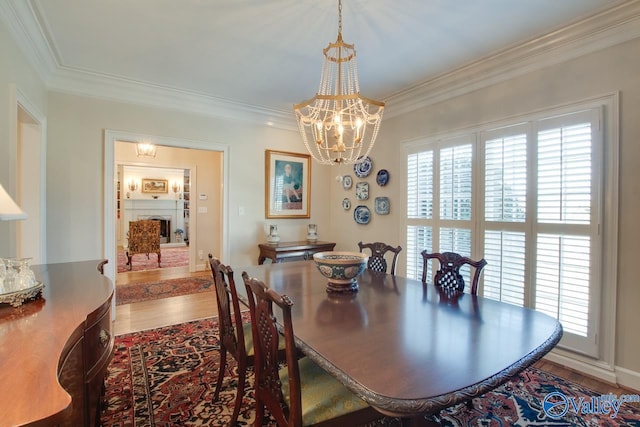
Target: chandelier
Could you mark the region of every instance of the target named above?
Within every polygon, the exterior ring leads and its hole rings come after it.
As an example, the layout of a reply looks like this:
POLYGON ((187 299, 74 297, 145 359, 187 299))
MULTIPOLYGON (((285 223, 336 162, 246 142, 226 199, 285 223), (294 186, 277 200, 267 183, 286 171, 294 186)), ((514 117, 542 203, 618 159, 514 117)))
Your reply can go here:
POLYGON ((146 143, 141 142, 136 144, 136 153, 138 157, 149 158, 155 158, 156 156, 156 152, 157 148, 154 144, 146 143))
POLYGON ((356 163, 368 156, 374 144, 379 128, 384 108, 384 102, 372 100, 361 95, 358 81, 356 55, 354 45, 345 43, 342 38, 342 2, 339 0, 338 5, 339 18, 337 40, 323 49, 324 59, 319 89, 315 97, 293 106, 304 144, 313 158, 321 164, 330 165, 356 163))

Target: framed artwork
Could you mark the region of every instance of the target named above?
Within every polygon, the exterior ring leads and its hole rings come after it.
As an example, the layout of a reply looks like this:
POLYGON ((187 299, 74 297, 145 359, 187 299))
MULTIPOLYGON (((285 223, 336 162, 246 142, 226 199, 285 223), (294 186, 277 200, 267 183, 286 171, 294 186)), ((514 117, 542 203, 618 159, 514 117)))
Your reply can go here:
POLYGON ((311 155, 303 154, 270 150, 265 151, 265 218, 310 218, 310 195, 311 155))
POLYGON ((164 179, 150 179, 142 178, 142 187, 141 189, 142 193, 168 193, 168 180, 164 179))

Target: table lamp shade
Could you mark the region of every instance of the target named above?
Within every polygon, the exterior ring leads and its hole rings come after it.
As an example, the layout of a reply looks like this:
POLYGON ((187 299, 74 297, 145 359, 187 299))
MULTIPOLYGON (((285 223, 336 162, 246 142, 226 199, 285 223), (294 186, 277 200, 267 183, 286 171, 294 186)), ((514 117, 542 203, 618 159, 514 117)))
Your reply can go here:
POLYGON ((27 218, 27 214, 21 210, 22 209, 18 206, 1 185, 0 186, 0 220, 6 221, 11 220, 22 220, 27 218))

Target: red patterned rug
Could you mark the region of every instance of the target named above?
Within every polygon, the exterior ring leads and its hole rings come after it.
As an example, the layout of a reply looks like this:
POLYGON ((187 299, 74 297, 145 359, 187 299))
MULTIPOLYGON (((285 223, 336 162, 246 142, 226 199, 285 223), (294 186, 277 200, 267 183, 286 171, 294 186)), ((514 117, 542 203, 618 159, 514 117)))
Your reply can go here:
MULTIPOLYGON (((217 317, 116 337, 116 350, 106 378, 106 406, 101 414, 102 427, 152 426, 220 426, 229 423, 234 403, 237 373, 232 357, 218 402, 212 402, 219 362, 219 346, 217 336, 217 317)), ((442 412, 441 426, 508 426, 640 426, 640 406, 639 402, 623 403, 616 412, 604 413, 605 405, 592 406, 594 400, 604 401, 598 393, 535 368, 530 368, 493 391, 473 400, 473 409, 468 409, 464 403, 442 412), (567 412, 557 419, 547 416, 543 404, 554 417, 564 408, 567 412), (565 405, 555 399, 561 395, 566 397, 565 405), (594 414, 596 408, 603 412, 594 414)), ((247 426, 253 423, 253 375, 249 370, 248 388, 237 425, 247 426)), ((397 419, 382 418, 370 425, 383 426, 400 426, 397 419)), ((272 425, 272 420, 266 420, 267 425, 272 425)))
POLYGON ((196 293, 208 291, 212 291, 214 287, 213 279, 205 277, 185 277, 187 278, 170 279, 145 283, 136 283, 116 286, 116 304, 119 305, 151 300, 196 293))
POLYGON ((181 247, 173 247, 161 248, 161 264, 158 268, 158 259, 155 253, 149 255, 149 260, 145 254, 137 254, 132 256, 132 270, 126 265, 127 259, 125 251, 119 249, 117 255, 118 259, 117 268, 119 273, 123 272, 152 270, 160 268, 169 268, 189 265, 189 246, 183 246, 181 247))

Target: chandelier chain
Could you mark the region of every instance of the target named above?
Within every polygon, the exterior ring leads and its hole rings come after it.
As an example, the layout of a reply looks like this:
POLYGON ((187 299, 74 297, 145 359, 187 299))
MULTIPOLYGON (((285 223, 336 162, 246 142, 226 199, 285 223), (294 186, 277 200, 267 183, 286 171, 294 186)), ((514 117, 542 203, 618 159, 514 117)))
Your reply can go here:
POLYGON ((338 3, 339 20, 338 21, 338 33, 341 34, 342 32, 342 2, 343 1, 339 0, 338 3))

